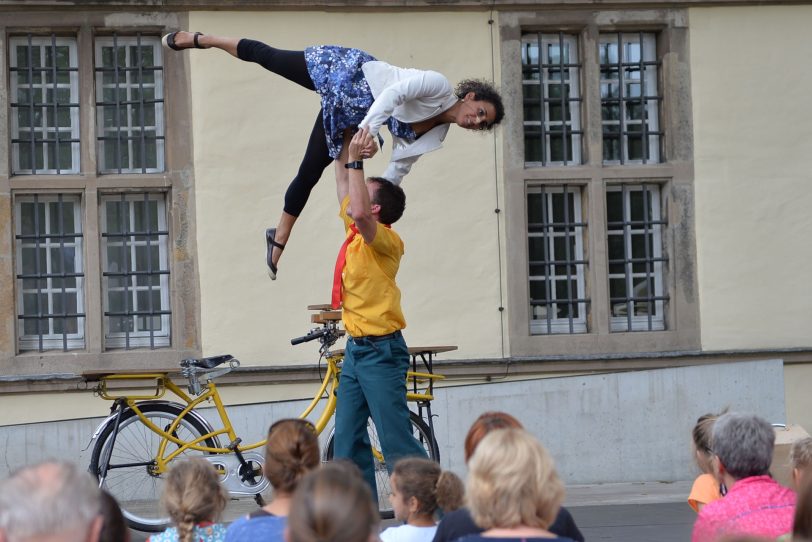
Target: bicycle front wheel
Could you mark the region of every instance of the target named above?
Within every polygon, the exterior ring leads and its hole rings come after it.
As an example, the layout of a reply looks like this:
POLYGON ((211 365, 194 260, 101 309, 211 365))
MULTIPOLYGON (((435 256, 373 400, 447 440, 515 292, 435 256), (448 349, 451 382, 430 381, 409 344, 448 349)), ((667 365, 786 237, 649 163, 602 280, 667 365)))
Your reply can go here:
MULTIPOLYGON (((100 433, 91 455, 90 472, 101 482, 100 487, 108 492, 117 500, 130 527, 137 530, 155 532, 162 531, 170 525, 170 519, 161 508, 159 501, 163 490, 163 475, 154 473, 155 461, 160 443, 165 440, 146 426, 134 411, 128 408, 121 415, 118 433, 113 441, 115 420, 110 420, 100 433), (101 481, 102 461, 104 457, 109 457, 106 476, 101 481)), ((141 403, 139 408, 147 419, 166 431, 183 410, 177 405, 166 403, 141 403)), ((210 432, 198 418, 185 416, 178 425, 174 437, 186 442, 195 440, 210 432)), ((175 459, 206 455, 200 451, 186 450, 175 459)), ((205 446, 216 448, 221 446, 215 436, 204 441, 205 446)), ((174 450, 176 445, 170 442, 166 452, 174 450)))
MULTIPOLYGON (((388 465, 381 451, 380 441, 374 424, 370 418, 367 425, 369 438, 373 451, 378 505, 380 514, 383 519, 390 519, 394 517, 394 512, 389 497, 392 492, 389 477, 393 465, 388 465)), ((410 412, 410 421, 412 434, 424 448, 427 457, 439 463, 440 457, 438 444, 424 420, 414 412, 410 412)), ((333 460, 334 452, 334 433, 330 433, 325 460, 333 460)))

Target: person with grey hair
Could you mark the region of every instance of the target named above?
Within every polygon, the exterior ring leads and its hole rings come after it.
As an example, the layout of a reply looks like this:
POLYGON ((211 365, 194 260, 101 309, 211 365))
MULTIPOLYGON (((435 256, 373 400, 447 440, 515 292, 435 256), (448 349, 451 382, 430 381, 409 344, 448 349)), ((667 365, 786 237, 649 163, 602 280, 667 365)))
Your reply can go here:
POLYGON ((728 413, 717 418, 712 431, 712 462, 714 475, 728 491, 723 498, 708 504, 701 509, 693 529, 692 542, 713 542, 726 535, 750 535, 774 538, 789 532, 792 528, 796 497, 794 492, 778 484, 769 474, 775 439, 774 431, 770 423, 755 415, 738 413, 728 413))
POLYGON ((51 461, 23 468, 15 472, 7 479, 0 482, 0 542, 98 542, 103 520, 100 512, 101 492, 96 483, 89 474, 69 463, 51 461))

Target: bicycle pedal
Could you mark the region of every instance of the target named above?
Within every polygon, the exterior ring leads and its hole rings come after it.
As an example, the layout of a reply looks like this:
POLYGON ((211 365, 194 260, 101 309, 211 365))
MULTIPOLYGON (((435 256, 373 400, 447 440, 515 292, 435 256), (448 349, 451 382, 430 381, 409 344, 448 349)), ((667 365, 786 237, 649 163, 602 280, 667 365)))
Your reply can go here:
POLYGON ((241 443, 242 439, 238 437, 233 441, 226 446, 226 448, 232 452, 236 450, 241 443))

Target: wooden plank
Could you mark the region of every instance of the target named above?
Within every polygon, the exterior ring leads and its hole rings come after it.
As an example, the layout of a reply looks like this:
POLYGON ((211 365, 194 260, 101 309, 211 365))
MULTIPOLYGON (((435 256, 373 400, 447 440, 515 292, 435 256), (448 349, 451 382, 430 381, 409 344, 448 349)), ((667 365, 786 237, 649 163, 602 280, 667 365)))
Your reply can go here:
POLYGON ((309 310, 323 311, 327 311, 332 310, 332 305, 330 304, 316 304, 314 305, 308 305, 307 308, 309 310))
POLYGON ((336 321, 340 321, 342 318, 342 311, 323 311, 318 314, 311 315, 311 323, 323 323, 336 321))

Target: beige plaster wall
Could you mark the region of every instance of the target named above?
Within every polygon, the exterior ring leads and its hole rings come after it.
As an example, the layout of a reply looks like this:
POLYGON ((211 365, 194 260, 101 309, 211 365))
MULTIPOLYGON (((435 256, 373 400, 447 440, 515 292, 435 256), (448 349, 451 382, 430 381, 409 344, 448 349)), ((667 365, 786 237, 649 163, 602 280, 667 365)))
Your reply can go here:
MULTIPOLYGON (((252 64, 241 62, 220 51, 191 51, 191 66, 199 260, 201 293, 203 349, 205 354, 232 353, 248 365, 314 362, 315 346, 290 347, 289 338, 304 334, 310 328, 307 304, 328 303, 335 257, 343 238, 332 166, 327 169, 298 222, 280 264, 279 280, 270 282, 264 267, 264 228, 276 224, 288 182, 294 177, 319 106, 319 97, 252 64)), ((496 135, 469 133, 452 126, 443 149, 422 157, 403 184, 407 194, 407 212, 396 228, 405 241, 406 252, 398 278, 403 294, 407 341, 413 345, 455 344, 461 347, 454 357, 468 358, 501 356, 498 259, 494 152, 496 135)), ((252 37, 285 49, 301 49, 312 44, 331 43, 361 48, 395 65, 438 70, 454 82, 466 77, 492 78, 492 54, 488 12, 408 13, 267 12, 253 13, 198 12, 190 14, 190 28, 207 33, 252 37)), ((388 139, 382 152, 367 164, 367 174, 382 173, 391 148, 388 139)))
POLYGON ((812 305, 810 236, 812 229, 812 109, 808 106, 812 89, 812 73, 808 68, 812 37, 808 30, 812 15, 812 6, 786 6, 778 7, 736 7, 692 9, 689 14, 694 128, 697 257, 700 291, 702 348, 708 350, 748 348, 799 347, 812 345, 812 305))

